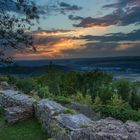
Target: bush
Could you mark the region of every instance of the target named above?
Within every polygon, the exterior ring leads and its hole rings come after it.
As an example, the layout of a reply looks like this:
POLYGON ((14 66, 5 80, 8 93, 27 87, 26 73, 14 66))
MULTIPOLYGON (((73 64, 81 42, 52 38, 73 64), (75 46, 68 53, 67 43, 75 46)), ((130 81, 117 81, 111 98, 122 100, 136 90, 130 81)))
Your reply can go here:
POLYGON ((76 114, 76 111, 71 109, 65 109, 63 113, 66 114, 76 114))
POLYGON ((67 104, 71 103, 71 102, 70 98, 62 96, 57 96, 53 97, 53 100, 59 103, 64 105, 67 104))
POLYGON ((92 99, 90 95, 83 95, 83 94, 79 92, 75 95, 71 96, 71 100, 74 102, 77 102, 82 104, 91 105, 92 103, 92 99))
POLYGON ((118 80, 114 82, 115 86, 117 90, 117 92, 122 98, 124 100, 128 102, 129 100, 130 93, 131 89, 131 84, 128 80, 124 79, 120 79, 122 80, 118 80))
POLYGON ((121 106, 125 103, 124 102, 121 97, 117 94, 113 94, 113 96, 112 96, 110 101, 109 102, 110 105, 113 106, 121 106))
POLYGON ((41 99, 42 98, 48 98, 52 96, 49 91, 49 90, 48 86, 43 86, 45 87, 39 87, 38 91, 37 89, 38 95, 41 99))
POLYGON ((0 76, 0 82, 7 81, 8 83, 8 79, 9 80, 7 76, 0 76))
POLYGON ((8 76, 8 82, 12 84, 16 84, 18 82, 19 78, 15 76, 8 75, 7 78, 8 76))
POLYGON ((96 107, 101 106, 103 104, 99 96, 96 96, 94 102, 93 106, 96 107))
POLYGON ((37 86, 37 84, 34 80, 30 78, 25 78, 27 79, 19 79, 16 84, 17 88, 22 91, 26 94, 30 94, 33 90, 36 90, 37 86))
POLYGON ((140 112, 138 111, 133 110, 131 109, 127 109, 123 107, 117 107, 111 106, 107 105, 109 106, 101 106, 97 109, 95 110, 99 112, 100 112, 102 116, 107 117, 113 117, 113 118, 121 120, 125 122, 125 121, 130 120, 136 121, 140 121, 140 112))

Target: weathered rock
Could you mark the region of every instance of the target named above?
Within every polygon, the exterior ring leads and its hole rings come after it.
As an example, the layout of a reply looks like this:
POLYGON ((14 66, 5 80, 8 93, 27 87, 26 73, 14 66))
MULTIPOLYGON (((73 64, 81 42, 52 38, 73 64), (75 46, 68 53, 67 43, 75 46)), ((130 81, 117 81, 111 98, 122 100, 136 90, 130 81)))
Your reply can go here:
POLYGON ((129 131, 130 138, 131 136, 134 140, 138 140, 138 137, 140 140, 140 123, 137 122, 136 124, 136 122, 128 121, 125 123, 125 128, 126 126, 128 133, 129 131))
POLYGON ((34 111, 33 104, 37 101, 31 97, 31 96, 23 94, 19 94, 19 92, 18 91, 10 90, 3 90, 5 91, 0 91, 0 103, 3 109, 4 107, 6 114, 6 118, 7 122, 11 122, 15 123, 16 121, 27 120, 25 119, 29 118, 33 117, 34 113, 34 111))
POLYGON ((8 96, 12 96, 18 94, 19 92, 20 91, 10 90, 0 90, 0 95, 8 96))
POLYGON ((36 104, 36 115, 38 119, 39 119, 42 124, 43 127, 46 132, 47 130, 48 135, 51 137, 52 137, 57 140, 71 140, 71 132, 78 129, 81 129, 81 127, 89 125, 89 124, 93 122, 85 116, 81 114, 64 114, 64 113, 67 108, 64 107, 57 103, 53 101, 51 101, 47 99, 44 99, 40 101, 36 104))
POLYGON ((65 109, 66 108, 57 103, 53 101, 51 101, 47 99, 44 99, 40 101, 35 105, 36 111, 36 115, 38 119, 39 120, 47 126, 47 125, 50 121, 51 120, 53 115, 56 114, 58 114, 64 111, 65 109))
MULTIPOLYGON (((140 129, 140 125, 135 125, 137 136, 136 134, 129 131, 128 130, 128 126, 130 126, 130 123, 126 128, 126 124, 122 123, 123 122, 110 118, 106 118, 108 119, 105 119, 98 121, 93 125, 90 127, 83 129, 82 129, 78 131, 74 131, 74 133, 72 135, 72 139, 74 140, 78 140, 82 138, 82 139, 87 140, 139 140, 139 134, 138 130, 140 129)), ((131 128, 132 130, 132 127, 131 128)), ((133 131, 134 133, 134 130, 133 131)))
POLYGON ((83 105, 78 103, 72 102, 71 103, 64 105, 67 107, 71 109, 75 110, 80 113, 83 114, 94 121, 96 121, 100 119, 101 119, 99 114, 95 113, 92 108, 87 105, 83 105))
POLYGON ((55 116, 63 112, 66 108, 57 103, 53 101, 51 101, 47 99, 44 99, 40 101, 36 104, 35 105, 36 115, 38 119, 41 123, 44 131, 48 133, 49 136, 54 138, 58 140, 70 140, 69 137, 66 132, 64 128, 63 129, 55 119, 55 116))
POLYGON ((17 106, 17 103, 14 102, 10 100, 12 96, 16 95, 20 92, 12 90, 11 90, 1 90, 0 93, 0 103, 3 108, 7 107, 16 106, 17 106))
POLYGON ((11 86, 5 81, 1 82, 0 83, 0 87, 3 88, 7 88, 11 86))
POLYGON ((0 106, 5 109, 5 113, 7 122, 12 123, 25 120, 33 116, 34 109, 35 107, 35 112, 38 119, 41 123, 45 131, 47 131, 48 135, 56 140, 139 140, 140 138, 140 123, 132 122, 133 121, 128 121, 124 123, 118 120, 111 118, 102 119, 93 123, 90 119, 83 115, 74 113, 70 114, 70 111, 66 108, 59 104, 53 101, 47 100, 49 99, 44 99, 38 102, 30 96, 23 94, 19 94, 19 92, 18 91, 10 90, 6 90, 4 91, 0 91, 0 106), (69 114, 65 113, 69 112, 69 114))
POLYGON ((0 91, 0 105, 1 103, 3 107, 7 107, 18 106, 22 105, 23 106, 27 106, 25 105, 29 106, 32 106, 35 101, 36 103, 36 100, 30 96, 29 95, 21 94, 23 93, 19 94, 19 91, 9 90, 3 90, 5 91, 0 91))
POLYGON ((88 118, 82 114, 61 114, 55 117, 58 123, 62 124, 65 128, 72 130, 81 129, 83 127, 87 127, 91 125, 92 123, 92 121, 88 118))
POLYGON ((35 99, 28 95, 22 94, 19 94, 11 96, 11 101, 12 101, 18 104, 18 105, 27 106, 31 106, 37 101, 35 99))
POLYGON ((5 118, 6 122, 11 123, 16 123, 17 122, 26 120, 32 117, 33 113, 33 110, 31 108, 27 107, 24 107, 18 106, 16 107, 10 107, 5 109, 5 118))

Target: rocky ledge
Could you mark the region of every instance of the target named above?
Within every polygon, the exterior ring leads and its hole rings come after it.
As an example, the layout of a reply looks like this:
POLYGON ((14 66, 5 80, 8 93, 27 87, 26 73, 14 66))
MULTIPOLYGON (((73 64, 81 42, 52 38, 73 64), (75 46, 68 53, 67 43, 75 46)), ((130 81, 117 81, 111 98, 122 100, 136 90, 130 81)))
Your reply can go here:
POLYGON ((110 118, 102 119, 98 121, 93 121, 84 115, 75 112, 74 114, 72 113, 67 113, 68 108, 66 108, 55 102, 47 99, 43 99, 36 104, 36 114, 39 120, 41 120, 42 125, 44 129, 48 134, 48 135, 56 140, 139 140, 140 136, 140 123, 133 122, 128 120, 125 124, 121 121, 110 118))
POLYGON ((138 123, 133 122, 129 121, 125 123, 122 122, 118 120, 116 120, 112 118, 105 118, 107 119, 103 119, 96 122, 91 127, 85 128, 75 132, 73 135, 73 140, 77 140, 81 138, 85 140, 139 140, 140 136, 140 124, 138 123))
POLYGON ((56 140, 140 140, 140 123, 136 122, 128 121, 125 123, 121 122, 123 121, 116 120, 112 118, 101 119, 97 121, 93 119, 91 119, 84 115, 75 111, 69 109, 69 107, 65 107, 60 104, 55 102, 48 99, 44 99, 37 102, 37 101, 30 96, 24 94, 17 91, 11 90, 3 90, 5 91, 0 91, 0 103, 1 107, 5 110, 5 117, 7 122, 10 123, 14 123, 28 119, 32 117, 34 117, 34 112, 39 121, 42 125, 44 132, 48 134, 49 137, 51 137, 56 140))
POLYGON ((5 113, 5 118, 6 122, 11 123, 17 123, 15 122, 26 120, 33 117, 34 111, 33 105, 36 101, 35 99, 30 96, 24 94, 18 91, 10 90, 1 90, 0 93, 0 106, 4 109, 5 113))

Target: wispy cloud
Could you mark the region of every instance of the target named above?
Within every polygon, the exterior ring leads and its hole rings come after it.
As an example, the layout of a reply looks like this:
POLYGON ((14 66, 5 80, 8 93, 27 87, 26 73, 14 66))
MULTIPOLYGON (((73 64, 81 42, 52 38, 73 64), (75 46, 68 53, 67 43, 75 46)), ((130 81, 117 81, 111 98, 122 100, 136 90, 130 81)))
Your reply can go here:
POLYGON ((139 30, 135 30, 129 33, 120 33, 122 32, 118 33, 114 33, 106 34, 101 36, 89 35, 83 36, 80 38, 85 39, 88 41, 93 41, 108 42, 115 42, 130 41, 140 41, 140 28, 139 30))
POLYGON ((108 4, 103 6, 103 8, 123 8, 129 6, 140 6, 140 1, 138 0, 118 0, 118 2, 116 3, 108 4))
POLYGON ((78 5, 66 3, 67 2, 60 2, 56 1, 52 3, 50 1, 46 4, 48 5, 44 5, 44 9, 48 12, 46 13, 52 14, 50 13, 64 14, 64 15, 70 12, 73 12, 71 13, 82 10, 84 8, 79 6, 78 5))
POLYGON ((76 5, 72 5, 64 2, 60 2, 62 3, 59 3, 59 7, 60 6, 62 11, 77 11, 82 10, 82 7, 76 5))
POLYGON ((102 17, 96 18, 92 17, 88 17, 74 16, 70 15, 69 18, 71 20, 75 20, 75 21, 79 20, 81 22, 78 24, 74 24, 74 27, 83 27, 85 28, 97 26, 109 26, 113 25, 120 26, 126 26, 132 24, 140 24, 140 2, 137 0, 124 0, 122 3, 122 1, 120 2, 108 5, 105 5, 104 8, 110 7, 114 7, 117 9, 113 11, 113 12, 102 17))

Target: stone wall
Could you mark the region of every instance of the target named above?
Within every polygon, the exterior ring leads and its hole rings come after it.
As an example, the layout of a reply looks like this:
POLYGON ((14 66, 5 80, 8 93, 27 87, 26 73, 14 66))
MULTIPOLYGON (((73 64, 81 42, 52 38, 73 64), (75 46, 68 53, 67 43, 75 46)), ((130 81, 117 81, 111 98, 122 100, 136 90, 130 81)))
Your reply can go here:
POLYGON ((46 100, 43 99, 36 104, 36 112, 37 117, 40 121, 41 122, 44 129, 48 134, 48 135, 56 140, 139 140, 140 136, 140 124, 135 122, 127 121, 129 122, 124 123, 118 120, 111 118, 102 119, 98 121, 93 121, 85 116, 86 115, 76 113, 72 114, 67 114, 67 109, 69 108, 65 108, 56 102, 45 99, 46 100))
MULTIPOLYGON (((42 125, 42 127, 45 133, 47 133, 49 137, 51 137, 55 140, 140 140, 140 123, 136 122, 128 121, 124 123, 118 120, 116 120, 112 118, 101 119, 96 121, 94 121, 86 116, 85 107, 84 109, 85 115, 78 113, 75 111, 69 109, 69 106, 65 107, 60 104, 55 102, 48 99, 44 99, 37 102, 37 101, 30 96, 17 92, 19 91, 7 90, 3 90, 5 91, 0 91, 0 103, 1 107, 5 110, 5 117, 7 122, 10 123, 14 123, 25 120, 31 117, 33 117, 35 111, 35 114, 38 120, 42 125)), ((80 112, 82 112, 82 108, 81 107, 80 112)))
POLYGON ((32 97, 19 92, 20 91, 8 90, 1 90, 0 93, 0 106, 4 109, 5 113, 5 120, 10 123, 16 123, 16 122, 25 120, 29 118, 32 118, 34 114, 34 110, 33 105, 36 101, 36 100, 32 98, 32 97))
POLYGON ((92 121, 84 115, 75 113, 76 114, 71 113, 73 114, 68 113, 67 115, 67 112, 70 112, 69 109, 68 109, 53 101, 51 101, 47 99, 44 99, 40 101, 35 105, 36 111, 36 115, 39 121, 41 122, 44 129, 48 134, 49 136, 54 138, 58 140, 71 140, 73 132, 78 130, 82 128, 80 127, 86 126, 86 127, 91 125, 92 123, 92 121))

